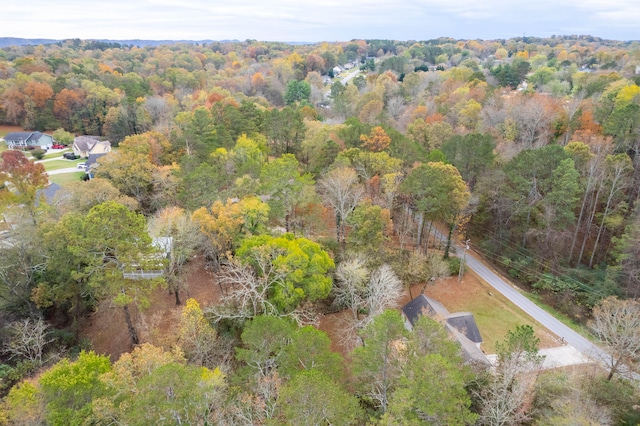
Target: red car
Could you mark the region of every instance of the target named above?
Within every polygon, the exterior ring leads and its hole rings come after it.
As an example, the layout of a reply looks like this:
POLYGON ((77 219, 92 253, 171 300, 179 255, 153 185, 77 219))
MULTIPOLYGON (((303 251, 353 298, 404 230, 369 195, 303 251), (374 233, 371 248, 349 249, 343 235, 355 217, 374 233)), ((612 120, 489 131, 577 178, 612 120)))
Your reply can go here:
POLYGON ((52 147, 52 149, 62 149, 66 148, 66 145, 58 144, 53 144, 52 147))

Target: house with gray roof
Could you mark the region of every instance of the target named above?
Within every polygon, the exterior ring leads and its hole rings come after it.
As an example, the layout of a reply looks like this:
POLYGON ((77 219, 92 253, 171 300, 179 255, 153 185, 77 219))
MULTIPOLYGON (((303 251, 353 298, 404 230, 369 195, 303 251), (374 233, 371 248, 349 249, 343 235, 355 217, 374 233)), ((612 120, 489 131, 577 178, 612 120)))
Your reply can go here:
POLYGON ((452 314, 438 301, 423 294, 421 294, 402 307, 402 312, 405 318, 405 327, 409 330, 413 330, 413 326, 421 315, 427 315, 437 321, 442 323, 449 334, 453 336, 461 345, 463 356, 467 361, 477 363, 488 365, 489 361, 481 349, 482 337, 472 314, 467 312, 454 313, 452 314))
POLYGON ((37 207, 40 205, 41 201, 45 201, 47 204, 51 204, 53 200, 55 195, 61 188, 57 183, 51 183, 50 185, 43 189, 36 190, 36 194, 35 205, 37 207))
POLYGON ((30 147, 45 149, 50 149, 55 142, 54 138, 50 135, 37 131, 30 132, 12 132, 7 134, 4 138, 8 148, 11 149, 23 149, 30 147))

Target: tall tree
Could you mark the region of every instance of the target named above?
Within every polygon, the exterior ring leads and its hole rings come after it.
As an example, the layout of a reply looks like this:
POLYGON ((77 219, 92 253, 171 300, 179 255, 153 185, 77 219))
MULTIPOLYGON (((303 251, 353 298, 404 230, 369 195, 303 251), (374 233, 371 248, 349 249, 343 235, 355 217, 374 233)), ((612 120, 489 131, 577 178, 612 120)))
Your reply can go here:
POLYGON ((48 178, 43 165, 29 161, 21 151, 15 150, 8 150, 0 153, 0 181, 3 183, 0 186, 0 206, 5 208, 9 205, 22 205, 27 211, 29 216, 35 223, 36 219, 36 194, 38 190, 44 188, 48 182, 48 178))
POLYGON ((425 218, 436 221, 442 221, 448 225, 449 233, 444 258, 448 257, 452 233, 458 218, 469 202, 470 193, 459 172, 454 166, 438 162, 432 162, 413 168, 401 185, 401 191, 412 200, 413 207, 420 217, 417 241, 419 247, 421 243, 422 231, 425 218))
POLYGON ((43 374, 38 380, 40 385, 43 398, 46 405, 45 407, 47 423, 55 425, 79 425, 91 416, 93 399, 103 395, 106 386, 98 379, 100 375, 111 370, 111 365, 108 357, 99 355, 92 352, 81 352, 77 360, 72 362, 65 358, 43 374))
POLYGON ((61 307, 70 302, 76 317, 81 312, 83 304, 93 299, 100 301, 106 299, 123 308, 126 324, 133 344, 139 343, 139 338, 132 316, 131 308, 145 309, 149 303, 148 295, 162 281, 158 279, 125 279, 125 273, 140 269, 163 269, 162 261, 147 232, 144 217, 113 201, 107 201, 92 208, 86 216, 76 215, 65 215, 62 221, 47 234, 47 238, 60 243, 51 246, 46 269, 51 268, 51 273, 45 275, 35 294, 40 303, 53 303, 61 307))
POLYGON ((281 312, 290 312, 305 300, 314 301, 327 297, 332 287, 332 278, 327 275, 336 265, 326 252, 316 243, 304 238, 296 238, 291 234, 285 234, 280 237, 272 237, 264 235, 246 239, 237 251, 237 257, 253 268, 258 276, 266 277, 269 283, 269 297, 281 312))
POLYGON ((376 317, 362 332, 364 346, 356 348, 352 353, 352 366, 354 375, 358 379, 364 395, 371 399, 380 409, 382 413, 386 411, 392 391, 397 384, 402 371, 403 359, 400 346, 397 341, 406 336, 407 332, 399 312, 394 310, 388 310, 376 317))
POLYGON ((261 194, 269 196, 268 203, 270 207, 270 212, 273 218, 279 218, 284 217, 284 226, 286 231, 290 233, 295 214, 295 207, 300 204, 306 195, 308 197, 313 184, 311 176, 307 174, 301 175, 299 169, 299 163, 293 154, 286 154, 276 159, 265 164, 260 175, 261 183, 261 194))
POLYGON ((346 221, 353 211, 364 194, 364 190, 359 183, 356 172, 352 168, 344 167, 333 169, 326 173, 319 182, 323 199, 333 208, 336 221, 336 236, 338 242, 344 250, 344 245, 346 241, 346 221))
POLYGON ((325 375, 317 371, 312 371, 301 372, 283 387, 280 397, 282 401, 281 405, 283 414, 288 424, 303 425, 307 426, 324 424, 343 425, 353 424, 361 414, 357 399, 348 393, 325 375))
POLYGON ((527 325, 519 326, 513 331, 509 331, 505 339, 497 345, 498 357, 498 363, 494 372, 490 373, 489 382, 478 391, 481 403, 480 416, 480 421, 487 424, 496 425, 511 425, 527 420, 531 414, 525 409, 532 397, 533 383, 536 378, 544 357, 538 354, 539 339, 535 335, 532 327, 527 325))
POLYGON ((456 167, 460 172, 462 177, 468 184, 472 191, 481 173, 493 166, 495 143, 492 136, 488 134, 471 133, 463 136, 457 135, 445 142, 441 148, 448 161, 456 167))

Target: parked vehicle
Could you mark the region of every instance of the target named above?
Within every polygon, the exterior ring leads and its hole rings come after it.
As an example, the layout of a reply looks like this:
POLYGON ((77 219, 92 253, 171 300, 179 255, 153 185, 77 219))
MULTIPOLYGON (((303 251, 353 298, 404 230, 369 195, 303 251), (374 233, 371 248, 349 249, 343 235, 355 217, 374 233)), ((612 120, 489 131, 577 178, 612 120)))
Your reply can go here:
POLYGON ((68 152, 68 153, 63 154, 63 158, 70 160, 74 160, 80 158, 80 157, 76 155, 76 154, 72 152, 68 152))
POLYGON ((60 144, 53 144, 51 148, 54 149, 62 149, 66 148, 66 145, 60 144))
POLYGON ((85 170, 83 169, 86 169, 86 163, 78 163, 77 166, 77 168, 85 170))

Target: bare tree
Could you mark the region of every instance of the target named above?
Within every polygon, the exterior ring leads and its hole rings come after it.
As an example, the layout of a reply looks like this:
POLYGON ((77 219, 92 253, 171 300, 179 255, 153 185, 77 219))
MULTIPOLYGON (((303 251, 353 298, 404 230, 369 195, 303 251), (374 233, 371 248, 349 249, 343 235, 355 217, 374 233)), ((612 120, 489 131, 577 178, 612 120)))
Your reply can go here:
POLYGON ((403 284, 388 264, 384 264, 371 273, 367 293, 367 297, 366 301, 369 308, 369 314, 367 322, 383 312, 386 309, 396 307, 403 293, 403 284))
POLYGON ((534 384, 541 367, 544 357, 538 354, 539 339, 534 336, 533 328, 529 326, 518 326, 515 331, 509 331, 507 337, 504 342, 497 345, 498 361, 494 371, 490 373, 488 383, 483 385, 477 394, 481 403, 480 418, 480 425, 502 426, 519 424, 529 419, 530 415, 526 408, 532 397, 534 389, 534 384))
POLYGON ((247 319, 263 314, 268 315, 277 315, 278 310, 268 299, 270 288, 281 280, 281 275, 274 272, 270 273, 266 268, 272 268, 265 263, 258 262, 259 268, 261 265, 263 272, 259 277, 251 267, 244 265, 237 261, 231 261, 223 270, 219 277, 218 281, 222 294, 222 304, 213 306, 208 311, 217 321, 230 318, 247 319))
POLYGON ((344 250, 346 225, 346 220, 355 208, 364 195, 364 189, 358 180, 358 176, 355 170, 349 167, 341 167, 328 171, 319 182, 322 198, 333 207, 336 220, 336 235, 338 241, 344 250))
POLYGON ((36 320, 28 319, 14 322, 9 325, 10 340, 5 345, 5 350, 10 356, 10 358, 18 357, 21 359, 25 359, 37 365, 42 365, 42 358, 45 347, 55 339, 48 337, 48 324, 40 318, 36 320))
POLYGON ((359 320, 358 312, 366 306, 366 296, 367 284, 370 274, 367 268, 365 258, 356 254, 348 258, 339 264, 335 272, 336 280, 332 289, 335 299, 335 303, 339 306, 346 306, 351 310, 355 321, 359 320))
POLYGON ((620 300, 615 297, 610 297, 603 300, 600 305, 593 309, 593 319, 589 325, 596 336, 606 345, 609 355, 607 362, 610 370, 608 380, 612 379, 613 375, 617 372, 621 364, 636 362, 640 354, 640 303, 634 300, 620 300))

